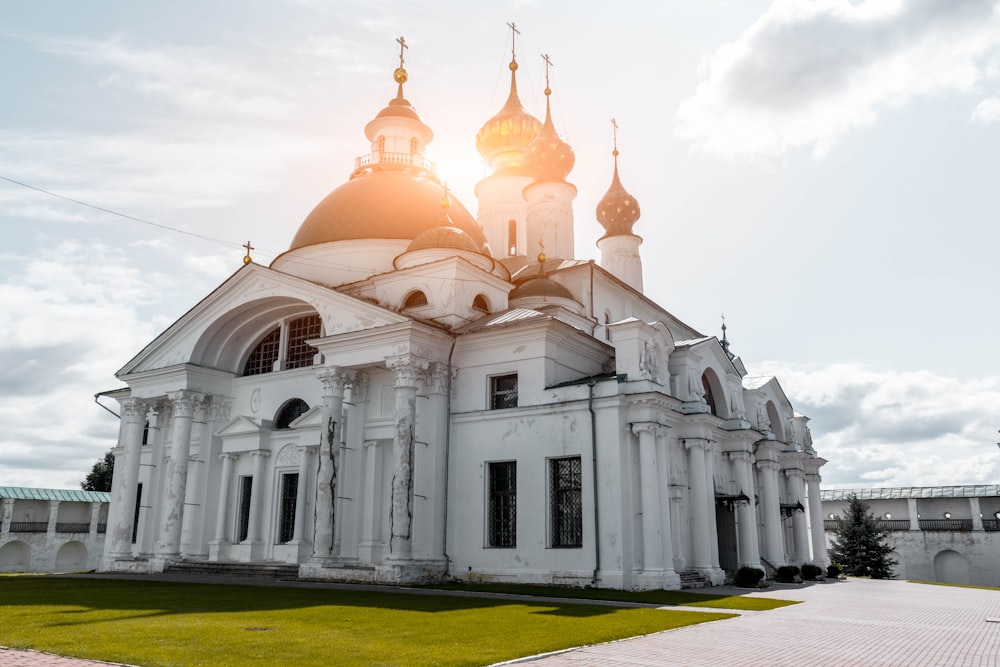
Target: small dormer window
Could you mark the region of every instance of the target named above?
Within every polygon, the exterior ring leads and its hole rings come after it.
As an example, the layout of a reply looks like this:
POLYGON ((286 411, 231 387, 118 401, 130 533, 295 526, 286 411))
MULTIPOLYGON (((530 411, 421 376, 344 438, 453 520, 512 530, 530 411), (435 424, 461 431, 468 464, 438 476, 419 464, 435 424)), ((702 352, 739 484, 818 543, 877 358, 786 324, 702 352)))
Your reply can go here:
POLYGON ((507 238, 508 236, 508 256, 517 256, 517 221, 511 218, 508 222, 507 238))
POLYGON ((478 294, 474 299, 472 303, 472 308, 475 310, 480 311, 484 313, 490 313, 489 305, 486 298, 483 294, 478 294))
POLYGON ((403 309, 413 308, 428 305, 428 300, 423 291, 416 290, 407 295, 402 305, 403 309))

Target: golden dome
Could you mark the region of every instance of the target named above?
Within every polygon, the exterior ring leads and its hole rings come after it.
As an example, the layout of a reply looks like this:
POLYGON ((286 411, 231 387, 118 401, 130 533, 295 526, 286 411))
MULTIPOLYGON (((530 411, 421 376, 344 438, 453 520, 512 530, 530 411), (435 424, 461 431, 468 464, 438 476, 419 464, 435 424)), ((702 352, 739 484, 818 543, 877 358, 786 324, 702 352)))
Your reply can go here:
POLYGON ((534 140, 529 144, 524 155, 525 165, 528 172, 536 181, 563 181, 572 169, 575 163, 575 157, 572 147, 558 136, 552 121, 549 100, 551 90, 548 86, 545 90, 546 100, 546 117, 545 122, 541 130, 534 140))
POLYGON ((516 78, 517 62, 512 60, 509 66, 511 73, 511 84, 509 96, 504 106, 499 112, 483 125, 476 137, 476 149, 495 171, 512 168, 519 168, 523 166, 525 149, 538 134, 541 128, 541 122, 525 110, 517 95, 516 78))

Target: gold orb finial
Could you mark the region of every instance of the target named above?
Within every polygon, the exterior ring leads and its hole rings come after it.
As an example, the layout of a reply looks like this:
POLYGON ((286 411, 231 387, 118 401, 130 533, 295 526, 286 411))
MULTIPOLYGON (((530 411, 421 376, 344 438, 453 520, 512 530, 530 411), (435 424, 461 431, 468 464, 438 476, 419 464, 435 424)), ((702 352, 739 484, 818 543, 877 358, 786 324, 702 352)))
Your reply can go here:
POLYGON ((547 256, 543 253, 539 253, 537 257, 537 260, 539 264, 544 264, 547 260, 547 256))
POLYGON ((250 251, 255 249, 251 244, 251 243, 248 239, 248 242, 241 247, 246 248, 246 253, 243 259, 243 264, 245 265, 251 263, 252 259, 250 255, 250 251))
POLYGON ((509 68, 512 72, 517 70, 518 66, 517 62, 512 60, 509 64, 509 68))
POLYGON ((393 76, 396 83, 402 84, 408 82, 408 73, 404 68, 400 67, 394 71, 393 76))

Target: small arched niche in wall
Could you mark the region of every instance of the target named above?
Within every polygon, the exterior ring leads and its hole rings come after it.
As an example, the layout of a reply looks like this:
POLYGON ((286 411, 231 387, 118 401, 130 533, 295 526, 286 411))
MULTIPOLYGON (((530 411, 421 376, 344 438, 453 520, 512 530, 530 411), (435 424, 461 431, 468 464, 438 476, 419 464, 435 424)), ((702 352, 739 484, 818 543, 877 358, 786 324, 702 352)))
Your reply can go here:
POLYGON ((275 429, 285 429, 289 428, 292 422, 309 410, 308 404, 300 398, 294 398, 284 402, 275 415, 274 424, 275 429))

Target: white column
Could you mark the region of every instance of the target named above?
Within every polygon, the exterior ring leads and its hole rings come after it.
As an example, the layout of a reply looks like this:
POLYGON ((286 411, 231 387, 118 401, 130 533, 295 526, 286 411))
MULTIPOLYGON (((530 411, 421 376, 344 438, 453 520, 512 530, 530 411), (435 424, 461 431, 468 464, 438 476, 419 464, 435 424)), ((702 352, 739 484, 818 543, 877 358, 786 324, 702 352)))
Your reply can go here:
POLYGON ((978 497, 970 497, 969 499, 973 531, 983 531, 984 529, 981 513, 980 503, 978 497))
MULTIPOLYGON (((805 512, 794 511, 792 515, 792 525, 795 563, 800 565, 808 561, 810 557, 805 512)), ((799 469, 789 469, 784 472, 790 481, 793 496, 789 502, 801 504, 805 497, 805 492, 803 476, 803 471, 799 469)))
POLYGON ((756 510, 754 502, 755 492, 752 469, 752 454, 747 451, 739 451, 728 454, 734 463, 735 476, 741 492, 749 498, 749 502, 741 504, 736 508, 738 527, 738 538, 740 561, 740 565, 756 568, 761 568, 756 521, 756 510))
POLYGON ((358 557, 362 562, 371 563, 378 559, 378 551, 382 537, 380 531, 380 518, 382 511, 382 500, 383 496, 380 472, 383 464, 383 452, 377 441, 365 441, 364 446, 365 459, 362 490, 362 511, 360 537, 358 552, 358 557))
POLYGON ((256 450, 249 453, 254 462, 253 472, 251 485, 250 506, 247 537, 245 543, 256 545, 262 542, 264 506, 263 501, 265 494, 264 485, 266 460, 270 453, 266 450, 256 450))
POLYGON ((309 446, 299 446, 298 451, 300 457, 297 483, 295 512, 292 542, 296 544, 305 541, 305 524, 307 503, 308 474, 315 449, 309 446))
POLYGON ((632 425, 632 431, 638 436, 641 504, 642 514, 641 522, 643 534, 642 539, 643 571, 650 574, 658 574, 662 572, 664 563, 660 496, 654 424, 638 423, 632 425))
POLYGON ((448 365, 441 363, 434 363, 426 377, 425 387, 427 396, 426 402, 419 403, 420 415, 420 439, 427 444, 418 448, 415 457, 415 471, 420 473, 420 492, 427 496, 415 521, 419 529, 416 534, 420 538, 415 550, 423 557, 443 559, 446 552, 445 540, 446 500, 445 484, 447 479, 447 453, 449 433, 449 409, 448 394, 450 382, 448 365))
POLYGON ((207 552, 207 541, 209 537, 209 504, 210 493, 214 492, 219 473, 221 443, 214 435, 219 423, 227 421, 232 401, 223 396, 205 396, 203 403, 203 420, 199 425, 199 443, 197 471, 189 482, 189 496, 190 501, 189 518, 184 522, 190 524, 187 539, 183 552, 185 556, 192 555, 204 556, 207 552))
POLYGON ((46 541, 51 545, 55 539, 58 517, 58 509, 61 501, 54 500, 50 500, 48 504, 48 519, 46 541))
POLYGON ((675 555, 673 533, 673 520, 669 485, 670 459, 672 444, 667 427, 661 425, 655 430, 658 479, 657 483, 660 500, 661 541, 663 568, 671 583, 675 581, 679 584, 679 578, 674 579, 675 575, 674 561, 675 555))
POLYGON ((777 482, 777 477, 779 465, 776 461, 768 460, 758 460, 757 464, 762 482, 761 487, 761 514, 764 525, 764 536, 765 556, 773 566, 778 567, 785 564, 781 519, 777 482))
POLYGON ((12 521, 13 511, 13 507, 16 500, 12 498, 4 498, 2 506, 2 519, 0 519, 0 534, 7 535, 10 531, 10 525, 12 521))
POLYGON ((323 387, 323 427, 321 437, 321 445, 318 453, 319 465, 318 469, 315 508, 315 519, 312 557, 317 558, 326 558, 332 554, 335 532, 335 517, 334 508, 337 482, 337 469, 343 414, 343 402, 345 385, 350 379, 349 373, 339 367, 325 367, 317 370, 316 374, 323 387))
POLYGON ((165 428, 169 408, 160 402, 150 406, 147 412, 148 433, 147 442, 150 448, 149 469, 141 500, 139 528, 137 539, 137 552, 148 555, 154 553, 155 540, 158 536, 158 525, 157 518, 161 515, 163 493, 161 487, 161 479, 164 478, 163 459, 165 428))
POLYGON ((909 530, 914 531, 920 531, 917 503, 917 498, 907 498, 909 521, 909 530))
POLYGON ((367 411, 369 385, 367 373, 356 371, 351 382, 349 400, 345 404, 346 418, 345 449, 341 451, 344 458, 340 465, 344 479, 342 495, 351 499, 343 503, 342 520, 339 544, 341 558, 354 559, 359 558, 359 548, 364 532, 363 522, 366 505, 369 501, 369 494, 374 492, 367 484, 365 463, 367 454, 365 443, 365 423, 367 411))
POLYGON ((239 454, 222 454, 220 458, 222 463, 218 502, 213 542, 217 544, 228 544, 228 523, 230 491, 232 482, 234 463, 239 458, 239 454))
POLYGON ((428 367, 427 360, 408 354, 387 359, 387 364, 395 375, 395 418, 393 446, 394 472, 393 476, 390 512, 390 559, 407 560, 412 557, 413 503, 413 453, 416 412, 416 391, 421 377, 428 367))
POLYGON ((715 494, 715 480, 714 476, 715 458, 715 446, 709 441, 705 447, 705 485, 707 497, 707 503, 709 538, 709 550, 712 567, 716 569, 720 568, 718 544, 717 505, 715 494))
POLYGON ((824 521, 822 512, 820 484, 822 479, 818 473, 807 473, 805 477, 808 497, 808 505, 811 528, 812 556, 812 563, 825 568, 829 563, 826 548, 824 521))
POLYGON ((141 452, 142 433, 146 414, 146 403, 140 399, 130 398, 122 401, 122 440, 124 447, 124 457, 116 457, 116 464, 122 471, 120 482, 114 491, 112 509, 114 518, 110 536, 110 557, 115 559, 130 558, 132 553, 132 538, 141 452))
POLYGON ((158 556, 169 558, 179 554, 181 533, 183 522, 190 448, 193 413, 196 402, 201 399, 201 395, 185 390, 181 390, 167 395, 173 407, 171 452, 170 453, 170 472, 164 499, 158 548, 158 556))
POLYGON ((709 507, 714 501, 706 487, 706 452, 707 440, 699 438, 686 438, 684 443, 688 450, 689 459, 690 505, 692 549, 692 567, 700 569, 708 569, 712 568, 710 536, 711 532, 708 524, 710 520, 709 507))

